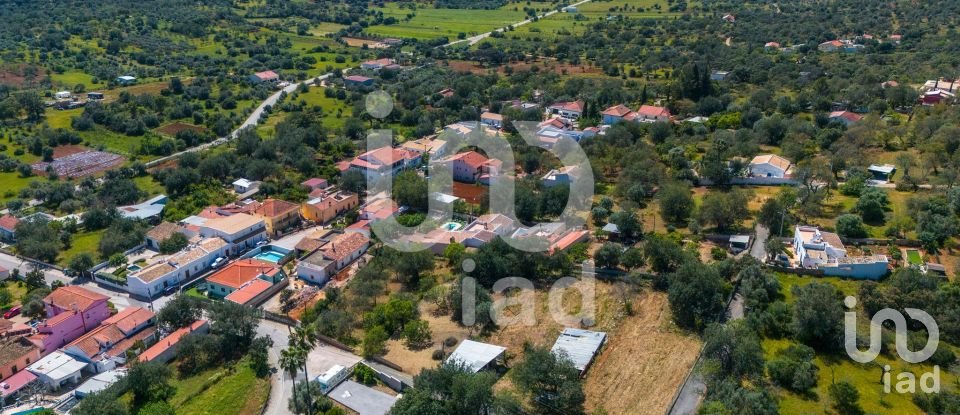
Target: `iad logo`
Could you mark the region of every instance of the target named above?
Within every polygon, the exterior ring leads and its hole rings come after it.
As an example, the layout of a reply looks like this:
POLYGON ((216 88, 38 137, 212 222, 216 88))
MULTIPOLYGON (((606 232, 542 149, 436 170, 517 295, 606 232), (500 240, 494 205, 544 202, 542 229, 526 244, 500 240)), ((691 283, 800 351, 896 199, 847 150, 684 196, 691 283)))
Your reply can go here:
MULTIPOLYGON (((887 308, 878 311, 872 318, 870 324, 870 342, 868 350, 864 352, 857 347, 857 313, 854 309, 857 303, 856 297, 850 296, 845 298, 844 303, 850 311, 845 312, 844 343, 847 354, 854 360, 860 363, 868 363, 874 361, 880 354, 882 344, 882 324, 886 321, 892 321, 895 326, 895 341, 897 352, 901 359, 909 363, 920 363, 926 361, 936 352, 939 341, 939 329, 934 319, 926 312, 918 309, 906 308, 906 313, 912 318, 922 323, 928 332, 927 344, 917 353, 908 349, 908 339, 909 331, 905 317, 898 311, 887 308)), ((939 393, 940 387, 939 367, 934 365, 934 371, 921 374, 920 381, 920 389, 926 393, 939 393)), ((915 375, 910 372, 902 372, 897 375, 896 393, 915 393, 917 381, 915 375)), ((883 377, 884 393, 891 393, 890 366, 885 364, 883 377)))

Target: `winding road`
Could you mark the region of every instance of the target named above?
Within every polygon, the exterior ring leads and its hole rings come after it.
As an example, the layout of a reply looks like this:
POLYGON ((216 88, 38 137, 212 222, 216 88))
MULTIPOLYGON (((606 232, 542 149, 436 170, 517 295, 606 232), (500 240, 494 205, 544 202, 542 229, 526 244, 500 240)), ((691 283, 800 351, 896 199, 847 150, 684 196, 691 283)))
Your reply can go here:
MULTIPOLYGON (((173 154, 150 161, 144 164, 149 168, 160 165, 167 161, 178 158, 184 154, 191 152, 196 152, 224 144, 234 139, 238 136, 240 131, 247 127, 256 126, 259 122, 261 116, 268 106, 273 106, 279 101, 280 97, 283 93, 289 94, 293 92, 302 84, 313 85, 332 76, 331 72, 299 83, 293 83, 285 87, 266 98, 247 118, 243 123, 228 135, 217 139, 208 143, 201 144, 173 154)), ((344 69, 345 74, 349 69, 344 69)))
MULTIPOLYGON (((504 32, 505 28, 502 27, 489 32, 484 33, 438 46, 439 47, 446 47, 459 44, 466 43, 471 46, 488 37, 495 32, 504 32)), ((508 25, 508 26, 517 27, 533 22, 533 17, 519 22, 508 25)), ((552 10, 536 17, 538 19, 543 19, 559 12, 559 10, 552 10)), ((575 7, 589 2, 592 0, 582 0, 577 2, 566 7, 575 7)))

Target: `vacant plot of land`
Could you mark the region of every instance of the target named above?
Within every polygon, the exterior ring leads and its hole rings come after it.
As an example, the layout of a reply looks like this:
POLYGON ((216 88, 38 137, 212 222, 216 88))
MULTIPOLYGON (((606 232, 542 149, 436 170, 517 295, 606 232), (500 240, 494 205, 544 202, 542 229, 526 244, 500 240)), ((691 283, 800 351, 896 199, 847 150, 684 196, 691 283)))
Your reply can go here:
POLYGON ((346 26, 340 24, 329 22, 322 22, 314 27, 309 31, 312 35, 321 36, 331 33, 334 33, 346 27, 346 26))
POLYGON ((548 40, 561 36, 584 33, 595 23, 609 18, 658 19, 677 17, 679 13, 669 12, 669 6, 666 0, 616 0, 614 1, 594 1, 579 5, 575 13, 560 12, 526 25, 516 27, 506 37, 531 40, 536 39, 548 40))
POLYGON ((174 122, 158 128, 155 130, 159 133, 174 137, 181 131, 190 130, 201 133, 207 130, 204 127, 180 122, 174 122))
POLYGON ((663 414, 666 410, 687 374, 693 366, 700 348, 700 341, 695 336, 682 333, 672 325, 666 295, 658 292, 647 292, 634 301, 635 315, 626 317, 616 330, 610 332, 607 345, 588 372, 585 384, 588 413, 601 407, 609 414, 663 414))
POLYGON ((41 67, 23 64, 10 64, 0 66, 0 84, 20 87, 29 82, 39 82, 45 75, 45 70, 41 67))
POLYGON ((269 395, 270 383, 268 378, 261 379, 257 378, 247 362, 244 360, 232 366, 206 371, 194 376, 174 381, 172 385, 176 387, 176 393, 169 401, 175 408, 177 414, 190 415, 255 415, 259 414, 269 395))
MULTIPOLYGON (((421 302, 420 309, 421 318, 429 323, 433 336, 433 345, 421 350, 410 350, 399 340, 390 340, 387 344, 388 352, 384 358, 401 366, 404 372, 416 376, 422 369, 435 367, 440 363, 432 358, 433 351, 442 347, 442 342, 449 337, 455 337, 459 342, 469 337, 471 333, 467 328, 463 327, 452 321, 449 314, 441 315, 434 314, 435 306, 421 302)), ((447 355, 451 352, 453 348, 446 348, 447 355)))
POLYGON ((488 187, 481 185, 456 182, 453 182, 453 190, 452 188, 453 195, 461 198, 468 203, 473 204, 480 204, 482 199, 488 194, 488 187))
POLYGON ((75 154, 84 152, 90 150, 87 148, 82 146, 76 145, 62 145, 53 148, 53 157, 54 159, 66 157, 75 154))
POLYGON ((377 49, 381 49, 388 48, 389 46, 377 40, 357 38, 348 37, 344 37, 340 39, 342 39, 348 46, 353 47, 361 47, 366 46, 369 48, 377 49))
POLYGON ((390 2, 385 7, 370 9, 374 11, 382 12, 385 18, 392 17, 398 20, 397 24, 372 26, 364 30, 368 33, 386 37, 429 39, 444 37, 455 40, 460 32, 469 35, 484 33, 526 19, 521 7, 511 4, 495 10, 438 9, 427 6, 413 10, 402 8, 390 2), (407 14, 415 14, 411 20, 406 21, 407 14))

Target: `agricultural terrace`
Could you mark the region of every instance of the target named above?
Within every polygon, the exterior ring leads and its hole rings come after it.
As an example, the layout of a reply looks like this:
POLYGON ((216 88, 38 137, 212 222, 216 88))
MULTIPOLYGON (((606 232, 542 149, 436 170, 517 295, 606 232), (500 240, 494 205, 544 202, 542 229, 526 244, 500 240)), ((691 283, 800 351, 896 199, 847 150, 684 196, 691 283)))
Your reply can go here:
MULTIPOLYGON (((365 33, 382 37, 390 37, 424 39, 433 39, 443 37, 453 40, 458 38, 459 33, 463 33, 469 36, 487 32, 527 19, 523 9, 527 4, 512 3, 495 10, 461 9, 438 9, 421 2, 416 9, 407 8, 390 2, 387 6, 370 9, 377 12, 382 12, 385 18, 393 17, 399 22, 391 25, 378 25, 367 28, 365 33)), ((544 3, 543 7, 551 7, 544 3)))

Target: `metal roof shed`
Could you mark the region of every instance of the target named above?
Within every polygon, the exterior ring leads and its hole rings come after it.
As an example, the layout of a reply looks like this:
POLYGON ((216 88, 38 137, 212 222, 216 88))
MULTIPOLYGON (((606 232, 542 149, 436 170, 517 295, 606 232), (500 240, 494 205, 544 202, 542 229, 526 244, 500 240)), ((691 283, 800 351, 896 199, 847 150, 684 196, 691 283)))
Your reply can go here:
POLYGON ((328 396, 332 399, 361 415, 384 415, 388 413, 398 398, 360 384, 350 380, 346 380, 338 386, 334 388, 328 396))
POLYGON ((580 329, 570 328, 565 328, 556 341, 551 350, 552 353, 557 354, 563 352, 566 356, 582 374, 586 371, 593 359, 605 342, 606 338, 606 333, 580 329))
POLYGON ((501 357, 504 353, 506 348, 499 346, 468 340, 464 340, 450 355, 446 360, 448 363, 453 362, 460 362, 475 373, 479 372, 501 357))

